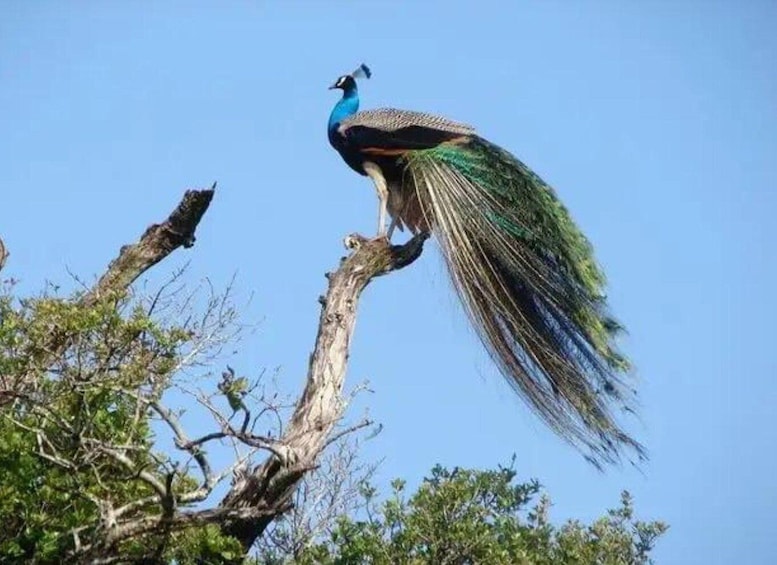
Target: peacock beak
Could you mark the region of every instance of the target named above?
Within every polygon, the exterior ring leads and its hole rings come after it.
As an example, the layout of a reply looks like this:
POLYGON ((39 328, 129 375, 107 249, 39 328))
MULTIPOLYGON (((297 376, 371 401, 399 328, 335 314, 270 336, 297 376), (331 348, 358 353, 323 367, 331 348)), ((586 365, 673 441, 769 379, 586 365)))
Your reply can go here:
POLYGON ((337 83, 335 83, 328 87, 329 91, 330 90, 338 88, 337 83))

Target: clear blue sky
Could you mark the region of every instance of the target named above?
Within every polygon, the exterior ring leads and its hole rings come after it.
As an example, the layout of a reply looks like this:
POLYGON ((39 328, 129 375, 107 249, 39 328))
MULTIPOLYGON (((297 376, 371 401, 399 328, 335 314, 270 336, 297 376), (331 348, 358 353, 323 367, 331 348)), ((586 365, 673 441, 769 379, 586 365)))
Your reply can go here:
POLYGON ((238 362, 243 372, 280 364, 283 386, 299 387, 312 344, 325 271, 336 265, 345 233, 375 230, 375 196, 369 181, 352 173, 328 145, 324 127, 337 95, 325 89, 337 76, 367 61, 375 75, 361 87, 363 108, 388 105, 435 112, 475 125, 484 135, 512 151, 553 184, 594 243, 609 278, 613 308, 631 331, 625 345, 639 368, 642 414, 630 428, 649 446, 652 459, 641 474, 627 468, 599 474, 530 415, 492 368, 454 300, 433 244, 412 268, 374 283, 365 295, 352 351, 349 384, 368 379, 374 391, 353 408, 354 419, 366 406, 386 430, 365 446, 365 458, 386 457, 380 477, 404 476, 415 483, 434 464, 492 467, 517 453, 520 476, 541 478, 555 502, 553 518, 592 518, 616 503, 623 487, 633 491, 640 516, 666 519, 672 527, 655 554, 661 564, 774 563, 777 506, 775 304, 774 217, 777 201, 777 3, 764 1, 596 2, 323 2, 1 2, 0 6, 0 233, 13 253, 4 275, 22 279, 21 289, 32 291, 48 280, 71 285, 67 269, 91 281, 119 249, 170 210, 185 189, 220 181, 218 194, 200 229, 196 247, 157 267, 161 278, 188 260, 193 284, 207 276, 222 288, 236 271, 239 298, 255 294, 245 321, 262 323, 260 332, 246 341, 238 362))

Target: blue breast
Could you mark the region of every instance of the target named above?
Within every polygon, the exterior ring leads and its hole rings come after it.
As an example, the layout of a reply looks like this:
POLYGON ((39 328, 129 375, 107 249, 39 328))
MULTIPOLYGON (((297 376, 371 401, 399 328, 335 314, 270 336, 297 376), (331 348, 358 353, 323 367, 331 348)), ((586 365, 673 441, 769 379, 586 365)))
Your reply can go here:
POLYGON ((341 121, 357 112, 359 107, 359 99, 357 89, 351 89, 353 90, 346 91, 343 96, 334 107, 329 117, 328 128, 330 134, 335 131, 341 121))
POLYGON ((329 141, 333 148, 336 149, 343 159, 352 169, 361 174, 365 174, 362 167, 363 158, 359 152, 348 145, 346 138, 337 131, 340 124, 344 119, 356 113, 359 107, 359 99, 356 87, 345 91, 342 97, 334 107, 330 115, 328 125, 328 135, 329 141))

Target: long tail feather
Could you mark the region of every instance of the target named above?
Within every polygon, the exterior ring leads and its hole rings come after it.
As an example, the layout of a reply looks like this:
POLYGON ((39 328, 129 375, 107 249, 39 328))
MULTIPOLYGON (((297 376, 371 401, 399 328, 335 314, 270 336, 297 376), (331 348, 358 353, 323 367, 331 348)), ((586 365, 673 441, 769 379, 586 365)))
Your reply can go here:
MULTIPOLYGON (((589 448, 588 458, 595 464, 618 461, 625 447, 644 458, 644 449, 619 428, 612 410, 619 405, 629 410, 632 395, 625 378, 629 371, 629 361, 616 350, 613 342, 622 327, 608 314, 603 289, 606 279, 594 260, 592 248, 552 189, 518 159, 489 141, 473 136, 465 142, 444 143, 434 148, 406 153, 404 189, 405 200, 412 201, 439 241, 455 287, 478 334, 507 379, 553 429, 578 448, 589 448)), ((409 226, 420 224, 418 217, 404 219, 409 226)))

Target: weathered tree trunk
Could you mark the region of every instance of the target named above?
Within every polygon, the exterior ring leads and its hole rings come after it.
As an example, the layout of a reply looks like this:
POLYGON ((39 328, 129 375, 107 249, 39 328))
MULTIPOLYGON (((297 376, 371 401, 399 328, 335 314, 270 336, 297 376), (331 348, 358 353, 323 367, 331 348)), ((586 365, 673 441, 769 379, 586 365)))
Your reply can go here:
POLYGON ((225 509, 253 509, 255 513, 253 518, 228 521, 223 524, 222 532, 237 538, 247 551, 273 520, 290 508, 290 500, 296 486, 306 472, 315 468, 317 459, 326 446, 334 426, 342 416, 344 405, 342 394, 352 333, 355 325, 359 298, 363 290, 374 278, 407 266, 420 256, 426 236, 421 234, 402 246, 392 246, 386 239, 366 240, 356 235, 346 238, 346 245, 356 250, 343 260, 336 272, 327 275, 329 286, 327 294, 320 299, 323 306, 314 350, 310 360, 306 384, 290 422, 279 442, 277 453, 236 482, 221 504, 225 509))

